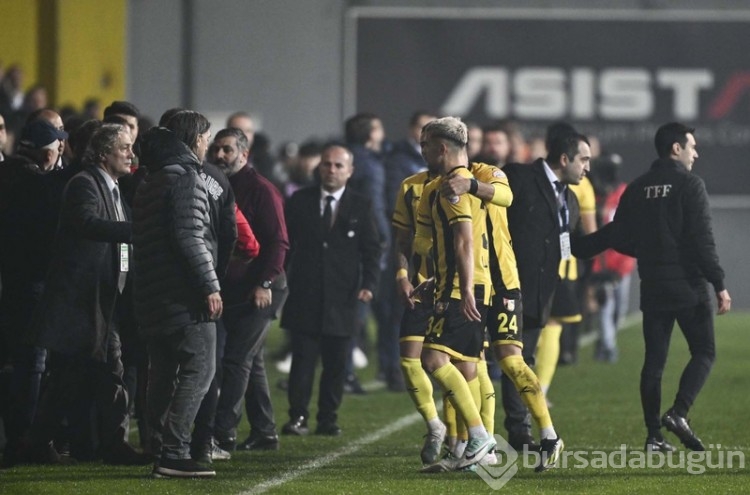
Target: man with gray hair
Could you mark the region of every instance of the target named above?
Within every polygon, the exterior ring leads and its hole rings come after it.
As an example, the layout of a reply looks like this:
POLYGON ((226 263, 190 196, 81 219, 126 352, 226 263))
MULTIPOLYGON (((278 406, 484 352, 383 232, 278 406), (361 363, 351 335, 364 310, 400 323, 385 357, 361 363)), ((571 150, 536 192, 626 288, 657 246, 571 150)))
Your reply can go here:
MULTIPOLYGON (((106 464, 141 465, 150 463, 150 458, 135 451, 126 441, 127 423, 127 397, 122 379, 121 345, 115 308, 121 296, 129 271, 131 225, 127 209, 121 201, 117 180, 130 172, 130 163, 133 156, 131 135, 124 126, 108 124, 103 126, 94 133, 84 159, 87 167, 71 179, 65 189, 50 270, 47 277, 43 296, 36 311, 33 328, 37 336, 37 343, 49 352, 49 382, 41 399, 39 409, 31 431, 32 447, 30 460, 56 461, 57 457, 48 448, 64 413, 70 422, 83 419, 85 415, 69 414, 72 408, 94 399, 100 414, 100 454, 106 464)), ((91 453, 77 452, 73 448, 71 453, 85 458, 91 453)), ((70 424, 72 431, 84 429, 83 425, 70 424)))

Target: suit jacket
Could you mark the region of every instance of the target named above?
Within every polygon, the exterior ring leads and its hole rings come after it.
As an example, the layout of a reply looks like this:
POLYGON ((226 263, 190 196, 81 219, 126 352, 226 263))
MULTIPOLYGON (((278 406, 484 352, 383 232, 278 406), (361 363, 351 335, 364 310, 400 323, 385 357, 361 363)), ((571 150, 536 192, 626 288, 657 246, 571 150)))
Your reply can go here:
POLYGON ((321 226, 320 201, 320 187, 313 186, 297 191, 288 201, 286 209, 286 220, 290 243, 287 271, 290 294, 283 311, 282 326, 293 331, 322 335, 347 336, 353 335, 358 308, 357 295, 360 289, 367 289, 374 293, 378 283, 380 254, 379 235, 369 201, 366 197, 347 187, 342 195, 336 216, 330 231, 326 233, 321 226))
MULTIPOLYGON (((35 316, 35 328, 38 345, 52 351, 105 362, 111 330, 115 329, 113 314, 118 295, 118 279, 120 264, 119 243, 130 243, 132 234, 131 223, 123 221, 118 222, 112 196, 103 177, 96 169, 86 169, 73 177, 65 187, 50 269, 41 301, 35 316)), ((126 217, 130 218, 129 211, 123 202, 126 217)))
MULTIPOLYGON (((509 164, 502 168, 507 175, 513 195, 513 203, 508 209, 508 223, 520 278, 524 316, 532 318, 544 325, 549 316, 553 295, 559 279, 559 265, 561 258, 559 237, 561 233, 556 195, 545 173, 543 160, 539 159, 531 164, 509 164)), ((566 196, 571 236, 580 235, 581 230, 579 205, 575 194, 567 187, 566 196)))

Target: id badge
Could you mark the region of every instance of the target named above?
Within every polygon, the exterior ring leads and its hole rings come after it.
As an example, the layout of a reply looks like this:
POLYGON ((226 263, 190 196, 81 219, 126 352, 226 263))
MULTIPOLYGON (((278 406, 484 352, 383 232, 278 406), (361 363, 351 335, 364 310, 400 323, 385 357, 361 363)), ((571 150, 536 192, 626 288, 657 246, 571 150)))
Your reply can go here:
POLYGON ((567 231, 560 234, 560 240, 561 260, 567 260, 571 258, 571 252, 570 235, 567 231))
POLYGON ((120 272, 129 272, 129 245, 126 243, 119 243, 120 261, 120 272))

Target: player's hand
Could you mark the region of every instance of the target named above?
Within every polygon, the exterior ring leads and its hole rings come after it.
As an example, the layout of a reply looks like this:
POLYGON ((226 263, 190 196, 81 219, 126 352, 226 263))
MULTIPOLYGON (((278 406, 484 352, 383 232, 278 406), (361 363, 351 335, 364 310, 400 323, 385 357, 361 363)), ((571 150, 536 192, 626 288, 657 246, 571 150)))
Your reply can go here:
POLYGON ((730 311, 731 307, 731 297, 726 289, 717 293, 717 301, 718 305, 717 314, 720 315, 724 314, 730 311))
POLYGON ((482 318, 480 313, 476 307, 476 303, 473 294, 469 296, 462 297, 460 307, 461 312, 468 321, 475 321, 480 322, 482 318))
POLYGON ((441 185, 441 195, 447 198, 463 195, 470 190, 470 180, 467 178, 461 177, 455 174, 451 174, 444 178, 441 185))
POLYGON ((209 316, 211 320, 216 320, 220 318, 223 312, 223 303, 219 292, 215 292, 207 296, 206 300, 209 312, 209 316))
POLYGON ((406 276, 396 280, 396 289, 398 297, 411 309, 414 309, 415 303, 413 297, 414 287, 406 276))
POLYGON ((373 299, 373 295, 371 291, 367 289, 361 289, 358 293, 357 299, 361 301, 366 303, 371 301, 373 299))
POLYGON ((254 303, 257 308, 262 309, 267 307, 271 305, 272 299, 272 293, 271 289, 265 289, 260 286, 256 286, 252 294, 252 299, 254 303))

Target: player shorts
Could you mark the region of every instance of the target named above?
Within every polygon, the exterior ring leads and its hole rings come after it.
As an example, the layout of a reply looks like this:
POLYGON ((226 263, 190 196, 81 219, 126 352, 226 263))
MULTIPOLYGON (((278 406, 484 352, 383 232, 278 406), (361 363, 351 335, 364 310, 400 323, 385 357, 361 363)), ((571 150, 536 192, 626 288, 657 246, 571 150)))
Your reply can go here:
POLYGON ((520 292, 506 297, 499 295, 493 296, 493 303, 488 312, 487 321, 487 327, 490 343, 493 345, 506 345, 511 344, 523 348, 522 338, 523 320, 523 311, 521 295, 520 292))
POLYGON ((578 291, 578 281, 564 279, 559 281, 558 285, 555 291, 551 308, 550 318, 563 323, 571 323, 580 322, 582 319, 580 304, 580 297, 578 291))
POLYGON ((429 321, 429 327, 424 342, 424 347, 444 352, 452 357, 451 359, 459 361, 478 362, 483 347, 484 337, 484 329, 487 312, 487 306, 477 302, 477 308, 481 315, 481 321, 468 321, 460 310, 460 301, 456 299, 451 299, 447 302, 437 301, 429 321))
POLYGON ((428 329, 430 318, 433 312, 433 305, 430 303, 415 302, 415 309, 406 308, 402 317, 400 327, 399 341, 402 342, 412 341, 417 342, 423 342, 428 329))

